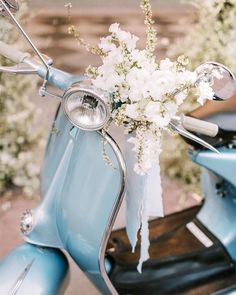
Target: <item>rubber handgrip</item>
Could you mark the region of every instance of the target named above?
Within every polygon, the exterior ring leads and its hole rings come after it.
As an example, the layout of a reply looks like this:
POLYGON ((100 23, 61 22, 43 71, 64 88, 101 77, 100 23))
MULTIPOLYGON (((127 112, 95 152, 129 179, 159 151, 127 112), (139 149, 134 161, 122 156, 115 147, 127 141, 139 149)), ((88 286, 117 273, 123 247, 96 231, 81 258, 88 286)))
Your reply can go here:
POLYGON ((185 129, 186 129, 190 131, 200 133, 207 136, 214 137, 218 134, 219 130, 219 128, 216 124, 202 120, 201 120, 187 116, 182 115, 181 118, 182 123, 185 129))
POLYGON ((7 58, 16 63, 22 63, 25 58, 30 57, 30 55, 29 53, 25 53, 18 50, 13 47, 12 46, 5 43, 1 41, 0 42, 0 55, 2 55, 7 58))

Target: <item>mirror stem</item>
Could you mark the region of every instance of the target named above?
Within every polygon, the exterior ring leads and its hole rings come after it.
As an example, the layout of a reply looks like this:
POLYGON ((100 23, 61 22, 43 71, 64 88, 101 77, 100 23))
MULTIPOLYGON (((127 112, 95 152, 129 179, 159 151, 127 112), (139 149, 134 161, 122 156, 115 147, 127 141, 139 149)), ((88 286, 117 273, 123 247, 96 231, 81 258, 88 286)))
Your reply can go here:
POLYGON ((46 69, 46 76, 44 80, 43 86, 43 89, 46 89, 47 82, 49 77, 49 66, 45 60, 42 55, 38 50, 26 33, 14 16, 11 12, 7 5, 4 2, 4 0, 0 0, 1 3, 4 9, 8 14, 14 23, 18 28, 25 38, 30 45, 33 50, 42 62, 44 65, 46 69))

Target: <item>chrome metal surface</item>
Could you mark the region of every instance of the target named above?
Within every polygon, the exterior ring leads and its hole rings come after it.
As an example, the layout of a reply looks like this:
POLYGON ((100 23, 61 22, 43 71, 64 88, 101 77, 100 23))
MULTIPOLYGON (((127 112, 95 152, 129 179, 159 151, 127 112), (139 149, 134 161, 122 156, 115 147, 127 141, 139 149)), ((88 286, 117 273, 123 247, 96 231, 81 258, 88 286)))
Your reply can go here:
POLYGON ((18 291, 22 284, 24 280, 31 268, 34 262, 34 259, 32 259, 32 261, 28 264, 20 275, 16 282, 12 288, 9 292, 9 295, 13 295, 17 294, 18 291))
POLYGON ((39 94, 41 97, 48 96, 58 99, 62 99, 62 96, 58 94, 51 92, 47 91, 47 89, 42 87, 41 89, 40 87, 39 94))
POLYGON ((213 241, 193 222, 190 222, 186 224, 186 228, 201 242, 204 246, 208 248, 214 245, 213 241))
POLYGON ((195 70, 198 76, 198 79, 197 83, 203 82, 205 81, 210 83, 215 95, 214 95, 216 100, 225 100, 231 97, 232 97, 236 90, 236 86, 235 77, 231 70, 222 64, 215 62, 210 62, 212 61, 201 64, 195 70), (216 71, 220 74, 219 78, 213 75, 211 71, 216 71))
POLYGON ((0 72, 8 73, 13 74, 37 74, 37 71, 29 66, 22 63, 23 64, 19 64, 15 66, 8 67, 4 66, 5 67, 0 67, 0 72))
POLYGON ((28 209, 24 211, 22 215, 21 220, 20 227, 22 234, 26 235, 30 233, 32 231, 34 223, 34 219, 33 214, 31 210, 28 209))
MULTIPOLYGON (((4 1, 0 1, 5 3, 5 4, 11 12, 11 13, 15 14, 19 9, 18 1, 14 0, 2 0, 4 1)), ((3 5, 1 4, 3 3, 0 3, 0 15, 7 16, 8 14, 5 9, 3 5)))
MULTIPOLYGON (((24 65, 25 64, 29 66, 35 70, 38 71, 41 66, 41 63, 38 57, 36 56, 31 56, 30 58, 26 58, 24 61, 24 65)), ((43 54, 43 56, 45 60, 49 66, 53 65, 53 60, 49 57, 48 56, 43 54)))
MULTIPOLYGON (((119 193, 118 200, 118 201, 112 211, 109 222, 108 222, 106 230, 104 234, 100 248, 99 262, 100 270, 101 273, 104 280, 112 295, 118 295, 118 294, 111 282, 107 274, 105 267, 105 254, 106 248, 108 241, 110 235, 115 221, 121 205, 125 194, 126 182, 127 178, 126 173, 126 168, 124 159, 118 145, 116 143, 107 133, 104 133, 103 136, 104 136, 106 141, 110 144, 115 153, 119 163, 121 176, 121 189, 119 193)), ((98 132, 102 135, 102 133, 99 130, 98 132)))
POLYGON ((43 88, 46 88, 46 86, 49 74, 49 67, 46 61, 43 56, 39 51, 32 41, 21 26, 12 13, 7 4, 6 3, 10 0, 0 0, 0 5, 9 16, 13 22, 18 28, 25 38, 33 50, 45 66, 47 72, 46 77, 44 81, 43 88))
POLYGON ((103 101, 101 96, 89 87, 79 86, 72 86, 65 94, 63 98, 62 104, 66 115, 72 124, 77 127, 83 130, 90 131, 100 130, 105 126, 108 121, 110 117, 110 113, 108 107, 104 101, 103 101))
POLYGON ((219 151, 205 141, 201 139, 193 134, 189 132, 183 127, 181 123, 181 119, 179 117, 175 117, 174 120, 173 118, 169 124, 172 129, 184 137, 189 138, 189 139, 194 141, 205 147, 210 150, 214 152, 219 154, 219 151))

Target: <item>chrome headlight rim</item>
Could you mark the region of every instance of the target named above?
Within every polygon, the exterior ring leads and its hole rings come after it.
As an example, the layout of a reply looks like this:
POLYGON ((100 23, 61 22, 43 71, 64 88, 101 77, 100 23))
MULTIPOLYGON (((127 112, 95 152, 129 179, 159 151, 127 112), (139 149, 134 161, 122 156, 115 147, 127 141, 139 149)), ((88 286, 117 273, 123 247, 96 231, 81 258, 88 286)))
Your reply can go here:
POLYGON ((76 86, 71 86, 64 94, 62 100, 62 106, 65 115, 72 125, 75 127, 85 131, 95 131, 102 130, 107 124, 110 118, 111 114, 108 106, 104 100, 102 99, 102 95, 94 90, 93 87, 89 87, 80 85, 74 85, 76 86), (86 125, 76 123, 71 116, 67 106, 68 106, 67 102, 71 95, 72 95, 78 92, 79 93, 87 94, 95 98, 99 104, 103 105, 105 112, 105 117, 103 121, 99 124, 98 125, 84 126, 86 125))

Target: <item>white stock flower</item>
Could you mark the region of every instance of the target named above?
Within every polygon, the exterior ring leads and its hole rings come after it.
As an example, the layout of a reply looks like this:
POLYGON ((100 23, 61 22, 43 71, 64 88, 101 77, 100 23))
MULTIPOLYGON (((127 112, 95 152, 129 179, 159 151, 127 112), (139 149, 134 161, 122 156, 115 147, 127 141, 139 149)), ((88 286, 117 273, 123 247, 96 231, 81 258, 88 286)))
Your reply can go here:
POLYGON ((124 42, 127 47, 128 50, 131 51, 136 48, 136 44, 139 39, 138 37, 134 35, 129 32, 124 31, 120 30, 119 32, 118 30, 117 36, 119 40, 119 41, 124 42))
POLYGON ((128 50, 131 51, 136 48, 136 44, 139 39, 138 37, 134 35, 129 32, 127 32, 123 30, 121 30, 118 23, 115 23, 111 25, 109 29, 109 32, 115 34, 117 38, 118 38, 120 42, 122 42, 126 45, 128 50))
POLYGON ((119 26, 121 25, 118 23, 114 23, 110 25, 109 30, 110 33, 114 33, 117 34, 120 30, 119 26))
POLYGON ((187 97, 187 91, 182 91, 178 93, 175 95, 175 97, 176 103, 180 106, 184 101, 187 97))
POLYGON ((170 115, 166 112, 163 111, 163 108, 161 103, 159 102, 149 102, 146 107, 144 113, 148 121, 154 123, 157 127, 162 128, 166 127, 169 123, 171 118, 170 119, 170 115))
POLYGON ((105 52, 107 52, 112 51, 116 49, 116 45, 113 43, 111 43, 111 38, 109 37, 105 37, 107 38, 102 38, 100 39, 99 48, 100 48, 105 52))
POLYGON ((198 86, 199 94, 199 96, 197 100, 202 106, 206 100, 209 99, 213 99, 214 93, 212 89, 209 84, 209 83, 204 82, 200 82, 198 86))
POLYGON ((133 68, 132 68, 126 76, 126 80, 130 88, 130 93, 129 97, 131 100, 132 101, 138 101, 140 100, 146 95, 145 86, 150 80, 150 76, 148 72, 144 69, 140 69, 135 67, 133 68))
POLYGON ((171 70, 173 68, 174 64, 175 63, 171 62, 169 58, 167 58, 160 61, 160 70, 164 70, 163 71, 167 70, 171 70))
POLYGON ((116 87, 122 83, 123 83, 125 78, 124 75, 120 75, 115 72, 114 70, 110 69, 110 71, 103 75, 98 76, 97 78, 92 81, 93 85, 98 88, 111 93, 115 91, 116 91, 116 87))
POLYGON ((168 101, 164 103, 164 106, 163 106, 171 117, 176 115, 177 111, 178 111, 178 107, 177 103, 170 101, 168 101))
POLYGON ((160 70, 156 70, 152 75, 151 79, 153 87, 150 90, 151 96, 153 96, 154 100, 156 97, 158 101, 162 95, 173 92, 176 88, 177 83, 176 78, 176 74, 169 70, 165 70, 161 71, 160 70))
POLYGON ((194 84, 196 82, 197 78, 197 73, 194 71, 184 70, 186 71, 184 71, 177 73, 178 84, 187 84, 185 83, 194 84))
POLYGON ((136 103, 132 104, 128 104, 126 105, 125 114, 126 115, 131 118, 134 119, 138 119, 139 115, 139 105, 136 103))
POLYGON ((140 67, 151 73, 151 72, 155 71, 155 70, 157 66, 155 62, 155 58, 149 59, 148 57, 147 59, 147 54, 145 50, 143 50, 133 49, 130 55, 133 61, 137 63, 138 65, 138 67, 140 67))

